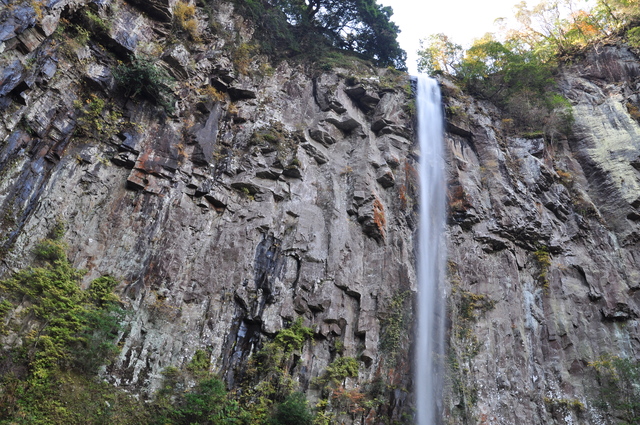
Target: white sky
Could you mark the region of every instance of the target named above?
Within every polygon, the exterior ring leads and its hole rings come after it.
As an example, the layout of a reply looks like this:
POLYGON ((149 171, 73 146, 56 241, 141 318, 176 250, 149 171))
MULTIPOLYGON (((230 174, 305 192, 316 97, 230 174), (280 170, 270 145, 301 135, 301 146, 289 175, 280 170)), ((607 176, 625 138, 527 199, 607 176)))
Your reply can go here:
MULTIPOLYGON (((473 39, 481 37, 488 32, 495 32, 499 29, 492 23, 499 17, 510 18, 514 16, 514 5, 522 0, 378 0, 379 4, 392 7, 394 12, 392 19, 401 29, 398 39, 401 46, 407 53, 407 65, 411 74, 417 74, 417 57, 416 52, 419 48, 419 40, 427 37, 431 34, 444 33, 458 44, 469 47, 473 39)), ((528 1, 529 5, 536 4, 540 1, 528 1)))

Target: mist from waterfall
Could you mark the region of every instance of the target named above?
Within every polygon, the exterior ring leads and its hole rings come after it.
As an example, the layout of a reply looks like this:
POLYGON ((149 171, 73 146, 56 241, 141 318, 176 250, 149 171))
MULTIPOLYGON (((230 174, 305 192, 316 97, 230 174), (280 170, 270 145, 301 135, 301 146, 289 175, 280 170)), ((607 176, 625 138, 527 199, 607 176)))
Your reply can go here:
POLYGON ((440 90, 437 81, 424 75, 419 75, 417 81, 416 102, 418 117, 418 135, 420 151, 420 209, 418 259, 418 320, 415 362, 416 370, 415 382, 416 386, 417 425, 434 425, 441 421, 442 392, 444 316, 445 306, 442 285, 444 277, 445 250, 443 239, 445 220, 445 193, 443 131, 443 120, 440 90))

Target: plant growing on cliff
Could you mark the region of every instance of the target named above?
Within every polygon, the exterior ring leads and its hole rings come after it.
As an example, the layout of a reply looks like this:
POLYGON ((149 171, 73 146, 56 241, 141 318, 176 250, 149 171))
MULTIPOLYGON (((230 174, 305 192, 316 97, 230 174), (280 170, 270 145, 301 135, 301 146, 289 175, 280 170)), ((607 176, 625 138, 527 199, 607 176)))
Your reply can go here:
POLYGON ((193 373, 198 374, 207 373, 211 365, 210 355, 206 350, 198 349, 194 354, 191 360, 186 368, 193 373))
POLYGON ((465 290, 461 287, 463 281, 456 263, 449 261, 447 269, 448 277, 452 287, 447 310, 451 321, 452 336, 450 342, 448 361, 448 384, 453 397, 458 400, 455 412, 463 417, 466 423, 470 423, 473 417, 474 407, 477 401, 477 387, 471 375, 471 362, 481 349, 482 345, 473 331, 473 325, 480 316, 495 308, 496 301, 484 294, 478 294, 465 290))
POLYGON ((172 89, 175 81, 168 73, 165 69, 146 59, 136 58, 127 64, 121 62, 113 71, 114 78, 124 92, 126 96, 134 98, 147 98, 154 101, 163 107, 168 113, 172 113, 175 109, 174 105, 175 99, 172 89))
POLYGON ((420 69, 431 70, 442 70, 454 74, 467 89, 476 95, 490 100, 501 106, 522 132, 541 132, 551 138, 561 134, 566 134, 572 121, 571 106, 567 100, 554 92, 555 84, 553 77, 555 66, 552 62, 545 61, 533 51, 524 49, 517 41, 499 42, 492 36, 486 36, 475 41, 471 48, 463 52, 458 45, 445 49, 451 42, 443 42, 439 37, 433 40, 420 52, 423 62, 420 69))
POLYGON ((196 6, 183 1, 178 1, 173 8, 173 17, 174 27, 178 31, 182 31, 189 35, 192 40, 197 42, 200 41, 200 31, 198 27, 198 21, 196 15, 196 6))
POLYGON ((78 282, 85 273, 72 267, 65 254, 65 247, 60 238, 43 240, 35 249, 36 266, 17 272, 10 278, 0 282, 0 293, 6 298, 2 303, 5 318, 20 305, 22 318, 29 326, 16 327, 12 317, 10 328, 23 343, 2 349, 9 372, 4 375, 0 384, 0 417, 4 419, 30 418, 28 423, 72 423, 71 417, 77 413, 60 410, 65 395, 55 389, 66 386, 65 376, 70 373, 91 375, 96 372, 98 367, 107 363, 114 357, 118 350, 113 342, 120 328, 119 323, 122 312, 119 308, 119 300, 112 292, 118 282, 107 275, 92 281, 88 290, 82 290, 78 282))
POLYGON ((300 350, 305 342, 313 336, 313 330, 310 328, 302 325, 302 318, 298 318, 290 327, 280 330, 276 335, 273 342, 279 347, 283 349, 284 353, 291 353, 289 352, 300 350))
POLYGON ((280 330, 271 342, 265 343, 261 349, 251 357, 248 363, 244 380, 241 385, 242 390, 239 402, 250 414, 250 423, 264 423, 269 420, 279 402, 285 401, 295 390, 297 385, 290 375, 290 371, 294 369, 300 357, 296 354, 313 335, 313 331, 309 328, 302 325, 302 318, 298 318, 290 327, 280 330))
POLYGON ((386 232, 386 219, 385 214, 384 207, 380 200, 376 197, 373 203, 373 221, 375 225, 380 236, 384 239, 386 232))
POLYGON ((84 20, 88 25, 89 29, 94 33, 108 33, 111 28, 110 22, 106 21, 99 16, 88 9, 83 9, 83 16, 84 20))
POLYGON ((385 355, 385 362, 391 365, 395 365, 397 355, 401 346, 401 342, 407 337, 409 319, 411 308, 411 291, 404 291, 394 296, 391 300, 387 309, 388 313, 381 323, 381 334, 379 344, 380 349, 385 355))
POLYGON ((32 314, 38 325, 24 336, 24 352, 31 377, 38 379, 46 379, 52 373, 75 365, 82 370, 98 367, 94 360, 107 361, 116 348, 109 340, 118 329, 117 298, 110 295, 116 283, 111 277, 104 277, 96 280, 90 285, 95 287, 84 292, 79 285, 79 280, 85 272, 74 269, 67 260, 62 242, 58 240, 44 240, 35 249, 36 257, 43 265, 18 272, 11 278, 0 283, 0 289, 16 302, 28 302, 26 311, 32 314))
POLYGON ((533 253, 536 263, 538 267, 539 271, 537 278, 538 282, 547 290, 549 286, 549 280, 548 275, 551 264, 551 260, 549 251, 547 246, 542 246, 533 253))
POLYGON ((271 2, 263 0, 235 0, 246 16, 250 16, 262 30, 258 32, 263 48, 268 54, 290 56, 301 54, 309 54, 316 59, 326 54, 329 49, 340 49, 353 51, 381 66, 393 66, 399 69, 405 69, 406 54, 400 47, 397 41, 399 29, 390 19, 393 13, 392 8, 379 5, 375 0, 350 0, 346 1, 322 0, 307 2, 300 0, 278 0, 271 2))
POLYGON ((290 395, 281 403, 277 407, 275 415, 270 425, 311 425, 313 418, 308 406, 308 402, 303 393, 295 392, 290 395))
POLYGON ((604 354, 595 361, 589 364, 593 371, 598 384, 596 400, 599 406, 605 409, 621 420, 620 424, 627 425, 640 423, 640 362, 632 359, 608 354, 604 354))
POLYGON ((79 100, 73 102, 76 109, 78 117, 76 123, 77 125, 76 130, 77 134, 89 137, 102 138, 106 138, 117 132, 119 127, 122 116, 120 112, 112 108, 107 108, 107 103, 101 98, 94 94, 90 94, 83 102, 79 100))

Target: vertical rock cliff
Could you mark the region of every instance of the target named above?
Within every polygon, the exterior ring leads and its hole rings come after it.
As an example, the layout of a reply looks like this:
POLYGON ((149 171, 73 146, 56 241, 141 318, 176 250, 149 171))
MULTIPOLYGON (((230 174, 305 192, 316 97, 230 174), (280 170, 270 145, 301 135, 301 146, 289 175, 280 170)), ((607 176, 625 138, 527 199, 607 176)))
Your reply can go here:
MULTIPOLYGON (((61 222, 66 230, 62 238, 73 266, 87 271, 82 284, 107 274, 121 282, 116 289, 126 310, 125 327, 119 338, 120 355, 101 375, 114 386, 151 399, 161 386, 166 368, 185 368, 198 352, 206 352, 211 368, 233 390, 245 379, 248 359, 283 329, 299 319, 314 332, 312 339, 296 352, 288 373, 312 402, 326 396, 316 381, 337 358, 355 359, 357 370, 339 378, 346 392, 378 382, 381 403, 342 414, 344 422, 376 421, 376 416, 396 419, 409 412, 411 295, 415 290, 413 239, 415 176, 408 76, 397 71, 376 69, 359 59, 344 57, 342 65, 315 67, 283 61, 275 65, 255 53, 250 28, 228 3, 213 3, 193 11, 194 30, 177 20, 174 2, 112 2, 90 3, 62 1, 35 9, 33 5, 16 3, 14 11, 2 13, 3 60, 0 199, 3 252, 1 270, 3 277, 31 264, 33 247, 61 222)), ((5 319, 12 326, 20 320, 18 311, 5 319)))
MULTIPOLYGON (((356 58, 330 56, 311 64, 292 60, 273 63, 257 52, 252 26, 231 3, 215 2, 197 5, 161 0, 147 2, 56 0, 48 2, 11 2, 0 14, 0 278, 33 264, 33 247, 62 225, 67 254, 74 267, 86 270, 82 286, 103 275, 114 276, 125 316, 117 358, 101 371, 102 379, 147 401, 154 398, 172 370, 183 370, 197 360, 234 390, 255 381, 253 359, 286 329, 309 327, 314 335, 293 346, 286 372, 295 389, 326 411, 328 423, 412 423, 411 333, 415 290, 416 161, 409 76, 392 70, 375 68, 356 58)), ((447 114, 449 355, 441 362, 447 373, 443 422, 455 424, 616 424, 626 413, 603 402, 597 368, 616 358, 637 362, 640 352, 640 254, 638 246, 640 219, 640 61, 626 45, 600 45, 561 70, 559 88, 572 105, 574 119, 570 133, 550 139, 519 134, 495 105, 466 95, 447 79, 441 81, 447 114)), ((31 318, 21 315, 26 303, 4 314, 3 347, 18 343, 31 318)))
MULTIPOLYGON (((639 303, 639 187, 640 129, 638 122, 640 64, 636 55, 626 45, 599 45, 573 64, 563 66, 558 89, 572 104, 574 121, 568 135, 549 140, 515 135, 509 121, 490 104, 467 97, 445 80, 449 118, 449 259, 451 334, 451 348, 448 414, 453 423, 514 424, 622 423, 630 417, 606 403, 601 394, 603 379, 597 380, 597 369, 613 357, 636 363, 640 354, 639 303)), ((614 397, 626 397, 622 390, 614 397)))

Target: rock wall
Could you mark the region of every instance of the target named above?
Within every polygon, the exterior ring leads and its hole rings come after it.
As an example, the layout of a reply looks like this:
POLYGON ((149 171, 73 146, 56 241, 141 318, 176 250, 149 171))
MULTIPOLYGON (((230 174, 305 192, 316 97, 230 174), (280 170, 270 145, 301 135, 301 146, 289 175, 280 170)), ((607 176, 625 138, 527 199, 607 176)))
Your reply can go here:
MULTIPOLYGON (((104 378, 121 388, 150 398, 161 385, 165 368, 185 366, 199 349, 210 353, 211 371, 222 375, 230 389, 242 381, 248 359, 277 333, 298 318, 315 331, 290 373, 312 401, 322 394, 312 383, 336 357, 356 357, 359 376, 346 378, 343 386, 353 390, 383 380, 382 404, 340 417, 345 423, 384 423, 412 416, 410 327, 415 290, 414 240, 417 181, 408 76, 374 68, 356 59, 310 66, 286 60, 274 65, 252 50, 252 29, 228 3, 215 2, 196 9, 196 31, 191 33, 177 25, 172 1, 139 2, 62 0, 41 4, 14 2, 0 13, 0 141, 0 195, 1 277, 31 264, 31 249, 59 222, 64 223, 68 255, 76 267, 88 270, 84 283, 107 273, 121 281, 118 292, 129 313, 118 359, 103 372, 104 378), (152 93, 133 96, 137 87, 124 87, 116 78, 120 63, 131 64, 132 55, 146 59, 175 78, 170 105, 161 106, 152 93)), ((639 65, 637 54, 623 45, 602 45, 562 71, 559 89, 572 102, 575 121, 570 135, 549 141, 519 136, 495 106, 468 96, 447 80, 441 79, 447 113, 449 344, 443 411, 445 423, 515 424, 618 423, 598 402, 592 363, 608 353, 636 360, 640 354, 638 321, 640 188, 639 65)))
MULTIPOLYGON (((199 349, 209 353, 213 372, 222 375, 231 389, 242 379, 248 358, 280 330, 299 318, 315 332, 291 374, 312 402, 320 393, 311 383, 339 356, 357 358, 360 376, 345 378, 346 390, 384 379, 385 405, 343 418, 356 423, 379 416, 397 418, 409 411, 410 349, 381 350, 379 344, 394 298, 411 313, 411 298, 402 295, 415 289, 413 238, 415 176, 410 155, 413 144, 408 75, 391 70, 378 70, 357 59, 344 59, 347 67, 327 71, 284 61, 272 66, 265 58, 250 52, 251 29, 228 3, 214 3, 197 11, 198 37, 193 37, 171 23, 173 2, 129 3, 114 1, 87 4, 62 0, 36 12, 27 4, 14 4, 27 14, 2 12, 2 69, 0 145, 0 194, 3 276, 30 264, 32 247, 58 222, 64 223, 68 254, 75 267, 88 270, 84 283, 107 273, 121 281, 118 291, 129 313, 118 359, 102 375, 116 386, 149 397, 161 386, 164 368, 185 366, 199 349), (134 54, 175 77, 173 102, 165 110, 150 96, 126 97, 136 88, 124 87, 116 80, 118 66, 130 63, 134 54), (21 16, 32 16, 27 25, 17 21, 21 16)), ((393 337, 408 347, 409 321, 393 337)))
POLYGON ((570 135, 551 140, 518 137, 493 105, 464 96, 449 82, 443 81, 449 115, 449 240, 450 313, 452 322, 450 342, 453 359, 450 363, 449 396, 445 410, 451 423, 525 424, 619 424, 623 417, 601 408, 594 364, 608 354, 637 361, 640 356, 639 301, 640 275, 639 224, 639 185, 640 131, 637 112, 640 69, 637 54, 624 45, 600 45, 575 64, 563 66, 559 88, 572 104, 574 119, 570 135))

